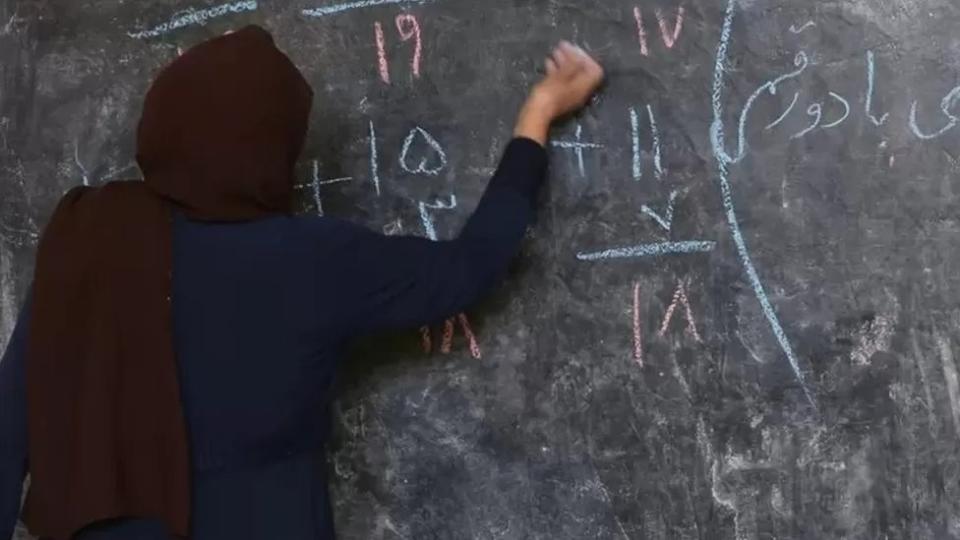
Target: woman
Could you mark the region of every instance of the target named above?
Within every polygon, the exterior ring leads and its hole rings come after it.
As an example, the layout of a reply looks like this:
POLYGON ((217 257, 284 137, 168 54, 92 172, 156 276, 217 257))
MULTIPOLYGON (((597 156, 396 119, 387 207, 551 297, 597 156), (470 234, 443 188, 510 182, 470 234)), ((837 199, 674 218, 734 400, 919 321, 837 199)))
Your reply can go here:
POLYGON ((444 242, 378 235, 337 219, 292 215, 293 169, 305 137, 313 91, 265 30, 249 27, 192 48, 160 73, 147 95, 138 132, 137 159, 146 180, 75 189, 64 197, 41 239, 34 284, 0 368, 0 539, 10 537, 18 515, 22 482, 27 471, 33 479, 22 514, 32 533, 52 539, 332 539, 334 535, 324 476, 325 410, 338 358, 347 340, 374 331, 419 326, 467 309, 502 276, 532 218, 535 195, 545 176, 547 135, 552 121, 583 106, 602 81, 602 69, 581 49, 562 42, 546 61, 546 76, 532 90, 519 115, 514 134, 480 204, 456 240, 444 242))

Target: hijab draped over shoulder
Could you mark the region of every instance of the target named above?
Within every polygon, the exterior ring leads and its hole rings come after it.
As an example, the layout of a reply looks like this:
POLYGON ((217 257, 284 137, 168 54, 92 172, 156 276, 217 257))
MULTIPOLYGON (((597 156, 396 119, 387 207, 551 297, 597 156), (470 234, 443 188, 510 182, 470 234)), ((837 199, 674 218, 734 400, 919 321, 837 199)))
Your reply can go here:
POLYGON ((172 211, 179 210, 193 220, 225 222, 250 220, 291 211, 294 166, 303 145, 312 98, 310 86, 265 30, 252 26, 193 47, 160 73, 146 96, 138 129, 137 158, 145 180, 113 182, 97 187, 78 187, 64 195, 42 237, 37 257, 27 371, 30 486, 23 519, 35 535, 65 540, 87 525, 112 518, 133 517, 162 519, 176 536, 188 536, 190 519, 190 469, 187 431, 180 398, 171 321, 172 211))

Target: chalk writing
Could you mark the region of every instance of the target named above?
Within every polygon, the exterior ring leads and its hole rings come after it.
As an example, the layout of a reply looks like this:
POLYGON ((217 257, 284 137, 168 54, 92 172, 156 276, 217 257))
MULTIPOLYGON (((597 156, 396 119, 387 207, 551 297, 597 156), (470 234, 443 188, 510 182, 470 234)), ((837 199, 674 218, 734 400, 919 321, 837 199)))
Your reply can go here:
POLYGON ((429 0, 360 0, 358 1, 338 4, 302 10, 301 13, 306 16, 313 17, 322 17, 352 10, 380 6, 384 5, 403 4, 423 4, 429 0))
MULTIPOLYGON (((455 195, 451 195, 448 203, 437 199, 434 203, 419 202, 419 211, 425 235, 432 241, 438 240, 433 217, 430 210, 449 210, 457 207, 457 200, 455 195)), ((466 315, 462 313, 456 317, 467 340, 470 348, 471 354, 474 358, 480 359, 482 355, 478 342, 466 315)), ((441 352, 447 354, 451 352, 454 329, 454 317, 444 321, 444 332, 441 344, 441 352)), ((422 344, 425 352, 430 353, 432 349, 431 329, 427 326, 422 326, 420 330, 422 344)))
MULTIPOLYGON (((732 156, 727 153, 725 146, 722 142, 723 118, 716 118, 711 126, 711 142, 715 150, 717 158, 727 164, 736 163, 742 160, 745 156, 747 151, 746 132, 746 125, 749 113, 754 103, 764 91, 772 95, 776 95, 779 85, 789 80, 799 77, 809 65, 809 60, 804 52, 800 52, 795 57, 794 64, 797 69, 765 83, 756 89, 747 100, 741 113, 738 125, 738 134, 737 138, 738 148, 736 153, 732 156)), ((719 95, 714 87, 714 97, 719 99, 719 95)), ((725 68, 720 65, 721 77, 725 68)), ((727 45, 722 44, 724 52, 727 45)))
POLYGON ((878 119, 873 113, 873 99, 875 91, 875 60, 873 51, 867 51, 867 90, 865 102, 865 112, 867 116, 875 126, 880 126, 889 118, 889 113, 885 113, 878 119))
MULTIPOLYGON (((662 41, 667 49, 672 49, 678 40, 683 28, 685 13, 685 9, 681 6, 677 9, 674 23, 671 30, 670 24, 661 9, 657 8, 655 14, 657 19, 662 41)), ((637 29, 638 42, 639 42, 641 55, 645 56, 649 56, 650 52, 647 38, 647 34, 641 8, 638 6, 633 8, 633 13, 637 29)))
POLYGON ((432 176, 438 175, 441 170, 447 165, 447 157, 441 145, 425 130, 419 126, 412 129, 404 141, 399 160, 400 165, 403 170, 413 174, 424 174, 432 176), (408 163, 409 154, 414 142, 418 138, 422 139, 432 149, 438 162, 432 166, 428 166, 429 160, 429 156, 422 157, 418 165, 411 167, 408 163))
POLYGON ((791 103, 788 108, 784 111, 782 115, 772 122, 765 127, 765 130, 769 130, 783 122, 792 111, 796 104, 799 98, 799 92, 795 92, 794 96, 791 103))
POLYGON ((582 177, 587 175, 585 174, 584 149, 594 149, 603 148, 600 144, 582 141, 582 126, 578 124, 575 131, 575 140, 571 141, 551 141, 552 146, 565 149, 572 149, 577 157, 578 169, 582 177))
POLYGON ((686 288, 683 280, 678 280, 677 286, 671 303, 666 312, 658 333, 658 337, 663 337, 666 333, 678 303, 683 304, 688 329, 697 342, 702 342, 702 339, 697 330, 688 298, 686 292, 686 288))
POLYGON ((610 249, 597 252, 582 252, 577 254, 577 259, 583 261, 595 261, 608 259, 633 258, 668 255, 669 254, 682 254, 701 253, 713 251, 716 246, 715 242, 709 241, 682 241, 680 242, 671 242, 644 244, 629 247, 610 249))
POLYGON ((668 23, 661 9, 657 8, 655 12, 664 45, 669 49, 672 49, 681 34, 683 26, 685 12, 684 7, 678 6, 674 25, 672 31, 668 28, 668 23))
POLYGON ((414 38, 415 43, 415 47, 411 62, 411 69, 415 78, 419 78, 422 50, 421 32, 419 23, 414 15, 408 14, 401 14, 396 17, 395 24, 403 42, 414 38))
POLYGON ((651 106, 647 105, 648 116, 649 116, 651 132, 653 140, 654 158, 655 173, 658 180, 662 177, 664 172, 661 161, 661 151, 659 135, 655 117, 651 106))
POLYGON ((915 100, 912 104, 910 114, 910 127, 914 134, 920 139, 927 140, 938 138, 955 127, 960 119, 956 115, 952 114, 950 110, 960 98, 960 86, 956 86, 941 100, 941 110, 948 119, 948 123, 939 130, 933 133, 926 133, 922 132, 918 125, 917 118, 917 109, 918 105, 915 100))
POLYGON ((846 99, 839 95, 833 92, 829 92, 829 95, 840 103, 844 108, 844 112, 839 119, 831 123, 822 126, 823 129, 827 129, 835 127, 841 124, 849 117, 851 110, 850 104, 846 99))
POLYGON ((642 368, 644 364, 643 360, 642 331, 640 313, 640 283, 635 281, 633 292, 633 327, 634 349, 633 360, 642 368))
POLYGON ((404 232, 404 226, 402 220, 399 218, 390 222, 383 226, 382 229, 383 234, 387 236, 393 236, 402 235, 404 232))
POLYGON ((813 21, 809 21, 799 27, 795 26, 797 25, 792 25, 789 27, 789 31, 794 34, 798 34, 809 28, 816 26, 817 25, 813 21))
POLYGON ((319 164, 318 160, 313 160, 313 180, 311 184, 313 198, 314 198, 316 213, 321 216, 324 214, 320 192, 319 169, 319 164))
POLYGON ((421 344, 425 353, 429 355, 432 351, 432 342, 431 331, 429 326, 422 326, 420 329, 421 340, 421 344))
MULTIPOLYGON (((629 113, 631 128, 632 158, 632 171, 634 180, 639 181, 642 177, 642 155, 640 146, 639 125, 639 116, 635 108, 631 107, 629 113)), ((652 149, 655 174, 658 179, 662 179, 664 172, 662 165, 661 150, 659 134, 655 117, 651 106, 647 104, 646 108, 649 120, 652 140, 652 149)), ((580 162, 582 163, 582 156, 578 156, 580 162)))
POLYGON ((631 126, 632 154, 632 172, 634 181, 640 181, 642 178, 642 165, 639 134, 639 121, 637 112, 635 108, 631 107, 629 111, 631 126))
POLYGON ((646 36, 646 32, 640 7, 636 6, 633 11, 638 33, 638 39, 640 46, 641 53, 644 57, 649 55, 649 50, 646 36))
POLYGON ((814 103, 808 107, 807 112, 808 115, 814 118, 814 119, 811 125, 792 136, 791 139, 795 139, 800 138, 813 131, 819 126, 822 119, 822 105, 819 103, 814 103))
POLYGON ((676 199, 679 193, 677 190, 673 190, 670 195, 668 204, 664 215, 662 216, 645 204, 641 206, 641 211, 645 214, 652 218, 664 229, 668 232, 671 230, 674 215, 674 211, 676 199))
POLYGON ((377 21, 374 25, 375 42, 377 50, 378 62, 378 71, 381 79, 385 84, 390 84, 390 77, 385 48, 385 39, 383 29, 381 23, 377 21))
MULTIPOLYGON (((711 130, 711 140, 718 169, 717 177, 726 218, 731 235, 737 247, 737 252, 755 295, 774 334, 810 404, 815 406, 813 395, 807 387, 794 352, 766 293, 752 260, 741 231, 730 187, 728 165, 733 161, 725 150, 723 119, 724 115, 723 96, 728 50, 732 34, 732 26, 735 16, 736 0, 728 0, 715 60, 712 92, 713 122, 711 130)), ((802 69, 784 77, 791 78, 799 75, 807 64, 805 54, 802 58, 798 55, 795 64, 802 69)), ((766 85, 760 87, 776 89, 776 84, 785 79, 781 77, 766 85)), ((741 158, 744 150, 743 132, 741 122, 740 141, 741 158)))
POLYGON ((419 202, 419 212, 425 235, 432 241, 437 241, 438 239, 432 214, 429 210, 445 210, 457 208, 457 200, 455 195, 450 195, 449 202, 444 202, 438 199, 433 203, 419 202))
POLYGON ((369 137, 370 163, 371 179, 374 184, 375 191, 378 197, 381 193, 381 190, 379 174, 378 151, 377 141, 375 127, 372 119, 369 123, 369 137))
POLYGON ((190 9, 178 13, 169 21, 153 28, 148 30, 126 33, 129 37, 137 39, 156 37, 187 26, 196 25, 204 25, 210 19, 230 14, 258 10, 258 4, 257 0, 246 0, 225 4, 201 10, 190 9))

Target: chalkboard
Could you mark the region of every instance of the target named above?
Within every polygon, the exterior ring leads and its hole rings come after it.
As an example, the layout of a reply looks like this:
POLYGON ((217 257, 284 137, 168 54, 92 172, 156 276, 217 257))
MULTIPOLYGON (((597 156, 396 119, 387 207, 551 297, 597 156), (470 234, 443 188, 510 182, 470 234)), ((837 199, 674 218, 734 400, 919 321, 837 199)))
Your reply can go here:
POLYGON ((345 217, 388 233, 451 238, 474 208, 510 134, 513 116, 553 42, 568 37, 599 57, 610 75, 604 89, 583 113, 556 128, 551 145, 551 177, 524 248, 507 281, 485 304, 440 326, 363 342, 347 363, 333 420, 336 437, 329 459, 337 525, 344 539, 813 539, 960 539, 960 393, 957 353, 960 342, 960 59, 960 4, 953 0, 811 2, 807 0, 433 0, 318 0, 0 1, 0 337, 8 338, 31 274, 37 238, 58 197, 71 187, 139 175, 133 160, 134 129, 151 76, 187 46, 250 22, 264 25, 303 71, 317 92, 311 135, 298 170, 301 211, 345 217))

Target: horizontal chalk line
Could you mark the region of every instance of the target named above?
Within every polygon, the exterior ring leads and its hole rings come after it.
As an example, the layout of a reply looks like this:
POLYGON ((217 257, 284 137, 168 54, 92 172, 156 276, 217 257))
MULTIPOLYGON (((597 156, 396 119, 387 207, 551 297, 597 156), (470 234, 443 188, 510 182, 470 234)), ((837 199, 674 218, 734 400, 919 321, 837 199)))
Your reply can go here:
POLYGON ((222 16, 231 13, 237 13, 247 11, 254 11, 258 9, 258 2, 254 0, 244 0, 242 1, 217 6, 202 10, 188 10, 175 15, 173 19, 152 29, 138 32, 127 32, 129 37, 139 39, 154 37, 191 25, 204 25, 208 19, 222 16))
POLYGON ((385 5, 398 4, 423 4, 429 0, 360 0, 358 1, 302 10, 302 14, 306 16, 319 17, 343 12, 351 10, 385 5))
POLYGON ((577 259, 584 261, 592 261, 608 259, 629 258, 656 256, 671 254, 684 254, 709 252, 715 249, 717 243, 710 241, 685 241, 681 242, 674 242, 643 244, 629 247, 610 249, 597 252, 582 252, 577 254, 577 259))

